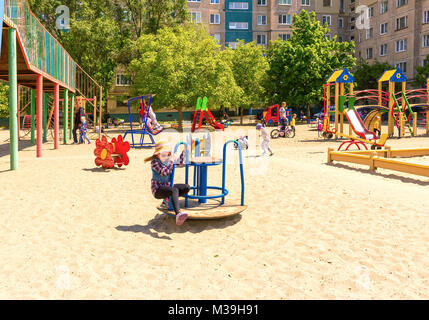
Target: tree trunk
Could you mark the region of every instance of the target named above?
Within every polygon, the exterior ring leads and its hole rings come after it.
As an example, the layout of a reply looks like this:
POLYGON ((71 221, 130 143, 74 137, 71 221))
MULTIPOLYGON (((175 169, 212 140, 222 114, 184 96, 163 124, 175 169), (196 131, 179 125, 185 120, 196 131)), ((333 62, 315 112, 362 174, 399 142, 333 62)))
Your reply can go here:
POLYGON ((307 121, 309 121, 311 117, 310 109, 310 105, 308 103, 307 105, 307 111, 306 109, 307 113, 307 121))
POLYGON ((240 125, 243 125, 244 108, 242 107, 240 107, 240 125))
POLYGON ((178 130, 179 132, 183 132, 183 116, 182 107, 178 107, 180 108, 177 108, 178 114, 178 130))

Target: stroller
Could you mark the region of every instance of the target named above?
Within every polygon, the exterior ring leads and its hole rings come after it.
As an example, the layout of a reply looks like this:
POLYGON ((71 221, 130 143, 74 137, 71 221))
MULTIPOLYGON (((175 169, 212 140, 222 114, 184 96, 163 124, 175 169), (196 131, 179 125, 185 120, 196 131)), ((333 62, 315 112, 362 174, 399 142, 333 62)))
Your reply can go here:
MULTIPOLYGON (((248 136, 243 136, 238 139, 237 140, 237 141, 240 145, 243 150, 247 150, 249 147, 248 140, 248 136)), ((234 144, 234 149, 237 150, 238 150, 238 148, 237 144, 234 144)))

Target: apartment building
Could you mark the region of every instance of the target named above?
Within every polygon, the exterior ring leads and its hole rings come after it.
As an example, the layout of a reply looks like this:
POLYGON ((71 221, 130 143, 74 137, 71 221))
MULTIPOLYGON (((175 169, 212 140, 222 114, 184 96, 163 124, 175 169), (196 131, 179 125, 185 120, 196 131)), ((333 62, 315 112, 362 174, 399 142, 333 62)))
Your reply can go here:
MULTIPOLYGON (((413 79, 415 75, 415 68, 426 63, 426 57, 429 53, 429 0, 187 0, 188 8, 191 21, 206 25, 209 32, 220 44, 234 48, 238 39, 242 39, 247 42, 254 41, 258 44, 267 46, 270 40, 282 39, 287 41, 291 36, 292 19, 294 14, 299 14, 301 10, 314 11, 318 20, 329 25, 330 31, 327 37, 337 36, 337 41, 349 41, 354 40, 356 45, 356 57, 365 60, 371 63, 375 61, 386 62, 401 69, 409 79, 413 79)), ((119 68, 116 77, 116 81, 110 92, 108 102, 108 110, 117 113, 127 108, 121 99, 126 93, 129 82, 125 75, 123 68, 119 68)))

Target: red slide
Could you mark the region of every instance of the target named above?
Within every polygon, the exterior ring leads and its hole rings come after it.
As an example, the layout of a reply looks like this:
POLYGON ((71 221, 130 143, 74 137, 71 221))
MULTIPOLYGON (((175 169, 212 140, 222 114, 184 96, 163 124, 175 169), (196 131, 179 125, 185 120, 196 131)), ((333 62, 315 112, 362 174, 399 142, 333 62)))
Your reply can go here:
POLYGON ((212 114, 208 108, 205 112, 207 116, 206 118, 210 125, 216 129, 218 129, 224 131, 224 126, 221 124, 220 124, 217 122, 212 114))
POLYGON ((352 109, 348 109, 345 113, 348 121, 352 128, 355 133, 361 138, 367 140, 377 140, 377 137, 374 132, 369 131, 365 126, 361 118, 356 110, 352 109))

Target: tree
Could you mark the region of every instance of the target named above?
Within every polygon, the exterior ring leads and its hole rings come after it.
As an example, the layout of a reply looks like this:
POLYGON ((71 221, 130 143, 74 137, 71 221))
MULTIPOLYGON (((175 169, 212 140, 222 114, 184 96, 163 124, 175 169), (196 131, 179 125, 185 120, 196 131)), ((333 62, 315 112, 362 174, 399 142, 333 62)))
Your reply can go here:
POLYGON ((0 81, 0 117, 9 117, 9 87, 7 83, 0 81))
POLYGON ((157 34, 158 30, 164 27, 180 25, 187 20, 187 4, 186 0, 115 0, 118 10, 118 21, 131 30, 131 37, 135 40, 145 33, 157 34))
POLYGON ((214 38, 210 36, 203 26, 194 24, 183 26, 160 29, 156 35, 152 34, 142 35, 136 44, 138 57, 131 62, 129 69, 134 84, 132 88, 133 94, 140 95, 151 93, 157 94, 153 104, 153 108, 169 107, 175 108, 179 113, 179 130, 182 130, 182 112, 184 108, 193 107, 198 97, 208 96, 210 108, 222 105, 229 106, 239 103, 238 97, 242 94, 241 89, 236 85, 233 74, 231 60, 233 53, 229 50, 222 51, 214 38))
POLYGON ((254 42, 244 44, 244 41, 240 41, 234 51, 233 49, 232 68, 236 84, 241 88, 242 94, 240 97, 241 119, 241 125, 243 122, 243 109, 248 108, 255 104, 259 104, 263 101, 265 90, 263 86, 266 76, 266 72, 268 68, 268 64, 267 60, 264 56, 264 48, 255 44, 254 42))
POLYGON ((367 89, 378 89, 378 80, 385 70, 389 70, 394 69, 392 66, 385 62, 382 63, 378 61, 371 65, 364 60, 360 60, 356 67, 354 72, 354 76, 356 84, 356 88, 359 88, 360 90, 367 89))
POLYGON ((308 116, 310 116, 310 104, 318 102, 322 99, 323 85, 334 69, 351 68, 355 65, 354 50, 354 42, 337 42, 336 36, 330 40, 326 36, 330 31, 326 25, 322 26, 316 19, 316 14, 312 12, 308 13, 303 9, 300 14, 293 17, 292 35, 290 40, 286 41, 279 40, 271 42, 268 51, 268 59, 269 63, 268 76, 266 84, 267 91, 274 101, 285 100, 290 106, 306 106, 308 116))
POLYGON ((416 67, 416 71, 417 71, 415 76, 414 85, 415 87, 420 88, 426 87, 427 83, 427 80, 429 76, 429 63, 427 63, 429 60, 429 55, 427 55, 425 61, 424 65, 416 67))

